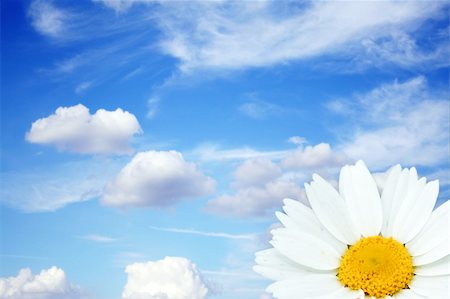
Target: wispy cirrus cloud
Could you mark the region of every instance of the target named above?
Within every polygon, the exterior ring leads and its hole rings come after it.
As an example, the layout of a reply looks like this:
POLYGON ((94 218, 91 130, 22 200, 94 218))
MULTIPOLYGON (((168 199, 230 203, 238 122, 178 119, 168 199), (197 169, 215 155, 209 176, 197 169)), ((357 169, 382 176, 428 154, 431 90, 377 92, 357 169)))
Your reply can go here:
POLYGON ((88 234, 90 235, 79 236, 79 238, 99 243, 111 243, 116 242, 119 240, 116 238, 112 238, 107 236, 96 234, 88 234))
MULTIPOLYGON (((371 60, 397 56, 407 53, 409 62, 423 62, 434 55, 414 44, 414 30, 427 19, 442 18, 442 9, 446 4, 439 2, 426 3, 422 2, 413 2, 401 3, 393 1, 358 2, 307 2, 302 4, 287 2, 277 6, 271 1, 247 2, 220 2, 194 2, 176 7, 170 2, 161 6, 164 17, 160 22, 160 27, 165 35, 160 44, 162 50, 180 60, 182 70, 188 72, 197 69, 239 69, 251 67, 264 67, 299 60, 306 60, 323 55, 335 55, 353 57, 357 55, 371 60), (397 39, 399 34, 405 37, 402 41, 397 39)), ((391 58, 389 62, 398 63, 402 60, 391 58)), ((440 55, 441 61, 445 61, 445 56, 440 55)))
POLYGON ((169 232, 173 233, 188 234, 203 236, 208 237, 220 238, 231 239, 237 239, 252 240, 256 238, 258 234, 234 234, 223 232, 212 232, 193 229, 179 228, 170 228, 164 227, 150 226, 150 229, 158 231, 169 232))
POLYGON ((162 52, 176 58, 182 71, 188 73, 198 70, 240 70, 248 68, 273 66, 298 61, 310 60, 320 57, 351 59, 354 67, 383 66, 391 64, 402 67, 441 67, 449 64, 446 53, 448 42, 444 35, 437 33, 427 46, 417 43, 417 39, 422 37, 420 27, 424 22, 444 19, 447 3, 438 1, 429 2, 415 1, 401 3, 389 0, 384 1, 364 2, 353 1, 323 2, 311 1, 301 2, 253 1, 249 2, 223 1, 193 1, 178 3, 167 1, 135 0, 128 1, 94 0, 116 11, 118 17, 134 17, 137 10, 130 10, 131 6, 140 4, 147 7, 162 35, 157 45, 162 52))

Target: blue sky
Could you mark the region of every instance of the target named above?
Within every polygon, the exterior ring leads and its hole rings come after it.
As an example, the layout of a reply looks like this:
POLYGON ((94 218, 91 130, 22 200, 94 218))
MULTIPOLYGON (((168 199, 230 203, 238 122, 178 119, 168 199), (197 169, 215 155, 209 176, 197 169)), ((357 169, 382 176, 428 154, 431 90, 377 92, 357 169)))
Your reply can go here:
POLYGON ((395 164, 418 167, 419 175, 440 180, 439 204, 450 198, 449 123, 449 5, 444 1, 311 2, 307 1, 254 1, 250 2, 208 1, 95 0, 91 1, 2 0, 1 69, 1 215, 0 280, 10 291, 9 298, 36 298, 37 289, 43 298, 132 298, 146 287, 162 298, 180 298, 170 293, 177 289, 193 298, 270 299, 263 291, 268 282, 251 271, 254 251, 268 247, 268 232, 284 197, 305 201, 303 186, 315 171, 335 183, 340 166, 362 158, 373 172, 383 172, 395 164), (184 272, 195 279, 189 287, 175 283, 184 272), (157 285, 140 286, 138 279, 159 281, 157 285), (46 287, 36 287, 41 280, 51 281, 46 287), (12 278, 26 282, 12 285, 12 278), (165 283, 170 290, 158 289, 165 283))

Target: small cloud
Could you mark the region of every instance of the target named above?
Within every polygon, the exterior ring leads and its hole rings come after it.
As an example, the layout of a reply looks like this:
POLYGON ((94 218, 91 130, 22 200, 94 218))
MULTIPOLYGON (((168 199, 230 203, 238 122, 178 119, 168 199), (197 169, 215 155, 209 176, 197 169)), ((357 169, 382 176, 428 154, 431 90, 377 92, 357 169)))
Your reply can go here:
POLYGON ((118 241, 118 239, 113 238, 106 236, 94 234, 90 234, 90 235, 81 236, 80 238, 91 241, 101 243, 110 243, 118 241))
POLYGON ((120 172, 114 180, 106 185, 104 193, 101 200, 105 205, 119 207, 163 207, 175 204, 183 199, 207 195, 215 191, 215 181, 211 178, 206 176, 197 169, 196 165, 185 161, 181 153, 174 151, 148 151, 136 154, 133 158, 120 172))
POLYGON ((306 138, 298 136, 293 136, 288 139, 288 142, 293 144, 298 145, 306 144, 307 142, 306 138))
POLYGON ((34 275, 29 268, 24 268, 19 271, 18 275, 14 277, 0 278, 0 298, 17 299, 52 299, 56 298, 75 299, 87 298, 81 288, 71 283, 67 280, 66 275, 62 269, 53 266, 51 268, 43 270, 38 274, 34 275))
POLYGON ((141 132, 140 126, 135 116, 132 114, 119 108, 114 111, 108 111, 100 108, 96 113, 90 114, 89 109, 81 104, 70 107, 60 107, 56 109, 55 113, 47 117, 36 120, 32 125, 30 131, 26 133, 26 141, 33 143, 55 145, 57 149, 85 154, 128 154, 132 152, 129 143, 132 136, 141 132))
POLYGON ((196 265, 186 258, 180 257, 165 257, 164 259, 156 261, 152 261, 141 263, 135 263, 127 266, 125 270, 127 274, 127 282, 122 293, 122 299, 136 299, 140 298, 153 299, 206 299, 212 292, 208 284, 206 283, 196 265))
POLYGON ((77 94, 81 94, 82 93, 88 89, 92 86, 92 81, 85 81, 87 82, 83 82, 76 86, 75 91, 77 94))
POLYGON ((38 0, 34 0, 31 4, 28 10, 28 15, 30 16, 32 24, 35 30, 43 35, 48 36, 54 38, 58 38, 64 33, 66 24, 69 20, 69 14, 65 11, 54 6, 52 1, 38 0))

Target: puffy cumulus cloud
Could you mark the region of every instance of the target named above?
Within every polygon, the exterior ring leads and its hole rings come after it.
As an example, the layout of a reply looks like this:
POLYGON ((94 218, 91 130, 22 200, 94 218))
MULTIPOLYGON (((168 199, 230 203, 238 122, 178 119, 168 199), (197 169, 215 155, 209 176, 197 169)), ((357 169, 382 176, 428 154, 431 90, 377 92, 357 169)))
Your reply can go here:
POLYGON ((325 143, 321 143, 314 146, 299 147, 298 149, 292 152, 288 153, 286 157, 282 161, 282 166, 288 168, 318 168, 326 166, 327 167, 333 167, 341 165, 345 163, 346 159, 345 155, 337 152, 333 152, 329 144, 325 143))
POLYGON ((30 269, 27 268, 21 269, 16 277, 0 278, 0 298, 5 299, 58 299, 62 298, 67 299, 77 299, 86 298, 86 297, 78 286, 69 283, 63 270, 56 267, 51 267, 51 268, 43 270, 37 275, 33 275, 30 269))
POLYGON ((263 185, 272 180, 275 179, 281 175, 282 171, 280 167, 270 160, 268 159, 258 158, 260 159, 252 159, 244 161, 239 167, 235 170, 234 175, 235 180, 234 185, 239 188, 253 186, 258 186, 263 185))
POLYGON ((36 0, 31 3, 28 10, 28 14, 31 19, 32 25, 36 31, 44 35, 54 38, 60 37, 65 31, 66 25, 70 18, 68 12, 54 6, 51 1, 40 0, 36 0))
POLYGON ((137 206, 153 206, 162 207, 174 204, 182 199, 207 195, 215 191, 215 181, 211 178, 206 176, 199 171, 194 163, 190 163, 185 161, 181 153, 174 151, 148 151, 136 154, 133 158, 120 172, 114 180, 106 185, 102 200, 105 205, 120 207, 137 206))
POLYGON ((132 114, 119 108, 114 111, 108 111, 100 108, 95 114, 90 114, 89 109, 81 104, 69 107, 60 107, 56 109, 55 113, 47 117, 36 120, 32 125, 30 130, 26 135, 26 140, 32 143, 55 145, 58 149, 87 154, 127 154, 132 152, 129 143, 132 136, 141 132, 140 126, 135 116, 132 114))
POLYGON ((431 91, 425 78, 420 76, 404 82, 395 82, 381 85, 367 93, 354 95, 351 99, 331 102, 329 108, 352 122, 347 128, 351 133, 343 143, 339 146, 342 151, 353 160, 362 159, 370 166, 376 168, 383 168, 398 163, 413 165, 434 166, 449 162, 448 157, 449 145, 450 116, 448 112, 448 91, 441 91, 437 89, 431 91))
POLYGON ((195 264, 183 257, 165 257, 164 259, 156 261, 151 261, 143 263, 135 263, 127 266, 125 270, 128 276, 126 284, 122 294, 123 299, 206 299, 210 293, 209 288, 195 264))
POLYGON ((288 180, 276 179, 278 180, 271 181, 260 187, 250 187, 238 190, 234 195, 222 195, 208 202, 205 208, 208 212, 225 215, 245 217, 246 216, 266 216, 271 213, 273 208, 280 206, 283 198, 291 198, 301 200, 304 198, 304 192, 297 182, 288 180))

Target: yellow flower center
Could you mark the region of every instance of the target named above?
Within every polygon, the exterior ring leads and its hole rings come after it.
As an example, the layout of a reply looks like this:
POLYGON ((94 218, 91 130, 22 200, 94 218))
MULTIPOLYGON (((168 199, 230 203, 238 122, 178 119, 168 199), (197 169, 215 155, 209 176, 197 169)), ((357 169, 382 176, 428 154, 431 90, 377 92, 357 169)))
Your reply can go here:
POLYGON ((367 295, 379 298, 383 298, 388 295, 391 296, 403 289, 407 288, 413 277, 413 266, 411 256, 404 245, 391 238, 387 238, 379 236, 374 236, 361 239, 347 250, 341 260, 337 276, 341 283, 345 286, 351 289, 356 290, 362 289, 367 295))

